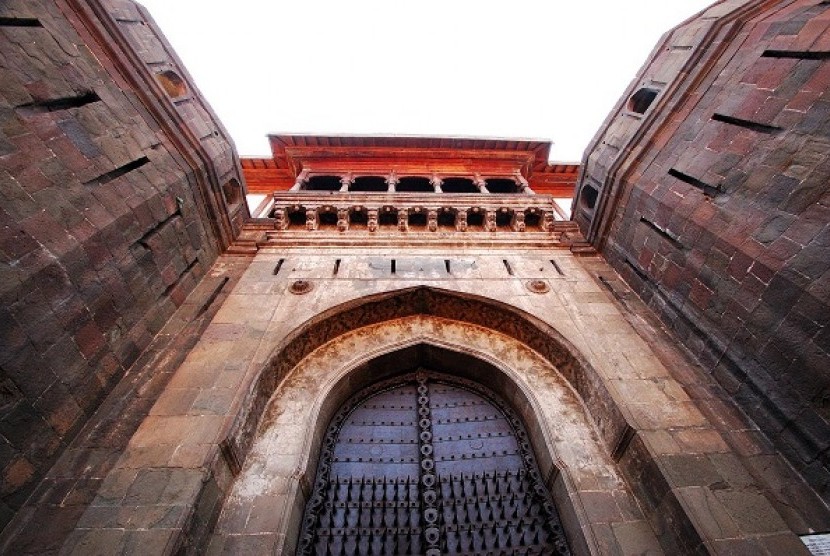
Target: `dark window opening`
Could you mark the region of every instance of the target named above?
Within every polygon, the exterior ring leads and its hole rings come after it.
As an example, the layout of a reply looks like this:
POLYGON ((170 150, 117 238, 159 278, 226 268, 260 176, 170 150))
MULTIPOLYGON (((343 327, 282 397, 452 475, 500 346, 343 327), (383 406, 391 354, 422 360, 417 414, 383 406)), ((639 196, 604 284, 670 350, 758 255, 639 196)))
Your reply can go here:
POLYGON ((319 227, 336 227, 337 222, 338 218, 336 211, 330 210, 328 211, 321 211, 318 216, 319 220, 319 227))
POLYGON ((341 259, 336 259, 334 264, 333 275, 336 276, 338 275, 341 263, 341 259))
POLYGON ((475 227, 482 228, 484 223, 484 212, 482 211, 475 212, 469 211, 467 217, 468 228, 475 227))
POLYGON ((351 226, 358 227, 367 227, 368 223, 368 216, 367 211, 362 209, 363 210, 354 210, 350 212, 350 222, 351 226))
POLYGON ((442 211, 439 211, 437 221, 439 227, 454 227, 456 217, 454 212, 450 210, 446 210, 442 211))
POLYGON ((451 274, 451 262, 449 259, 445 259, 444 261, 447 274, 451 274))
POLYGON ((241 190, 239 182, 234 177, 222 186, 223 194, 228 205, 233 206, 237 205, 241 199, 241 190))
POLYGON ((402 177, 396 187, 396 191, 403 192, 434 192, 434 187, 428 178, 420 177, 402 177))
POLYGON ((383 210, 379 212, 378 221, 379 226, 397 226, 397 211, 393 210, 383 210))
POLYGON ((307 219, 305 212, 302 208, 297 210, 288 210, 288 222, 290 227, 304 227, 306 223, 307 219))
POLYGON ((349 190, 357 192, 386 192, 388 189, 388 185, 383 177, 375 176, 363 176, 355 179, 354 183, 350 185, 349 190))
POLYGON ((476 193, 480 191, 471 179, 465 178, 447 178, 443 180, 442 189, 445 193, 476 193))
POLYGON ((599 193, 595 188, 589 185, 585 185, 582 189, 580 196, 580 204, 585 208, 592 210, 595 208, 599 193))
POLYGON ((540 214, 536 213, 529 213, 531 212, 525 214, 525 220, 526 228, 536 227, 538 228, 541 224, 541 218, 540 214))
POLYGON ((409 214, 408 223, 410 227, 416 226, 425 227, 427 224, 427 217, 426 212, 423 211, 419 212, 410 212, 409 214))
POLYGON ((512 215, 512 211, 507 210, 503 209, 499 209, 496 213, 496 227, 509 227, 511 223, 512 215))
POLYGON ((648 109, 658 95, 658 91, 651 88, 641 88, 631 96, 628 102, 628 110, 640 114, 644 114, 648 109))
POLYGON ((497 178, 493 179, 486 179, 486 188, 492 193, 499 194, 510 194, 518 192, 518 187, 515 181, 511 179, 506 179, 497 178))
POLYGON ((396 260, 394 259, 392 259, 390 265, 390 269, 392 275, 396 274, 396 260))

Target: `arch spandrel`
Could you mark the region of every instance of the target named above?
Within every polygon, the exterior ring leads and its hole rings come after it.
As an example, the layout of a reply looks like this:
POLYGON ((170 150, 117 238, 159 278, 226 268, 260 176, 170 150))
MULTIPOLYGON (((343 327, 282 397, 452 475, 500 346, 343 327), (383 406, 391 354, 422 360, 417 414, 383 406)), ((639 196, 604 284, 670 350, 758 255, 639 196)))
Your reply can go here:
POLYGON ((283 510, 276 526, 288 540, 297 532, 304 499, 309 495, 317 454, 328 420, 348 396, 367 384, 400 372, 400 367, 423 362, 440 370, 451 370, 462 360, 460 376, 477 380, 495 389, 521 415, 526 425, 544 478, 560 506, 564 525, 580 546, 593 553, 597 550, 590 519, 581 502, 582 492, 600 490, 608 496, 630 497, 580 399, 568 382, 546 358, 510 336, 475 325, 426 315, 415 315, 373 324, 341 335, 302 359, 288 375, 269 402, 245 466, 230 495, 216 533, 231 534, 239 516, 265 496, 283 510))

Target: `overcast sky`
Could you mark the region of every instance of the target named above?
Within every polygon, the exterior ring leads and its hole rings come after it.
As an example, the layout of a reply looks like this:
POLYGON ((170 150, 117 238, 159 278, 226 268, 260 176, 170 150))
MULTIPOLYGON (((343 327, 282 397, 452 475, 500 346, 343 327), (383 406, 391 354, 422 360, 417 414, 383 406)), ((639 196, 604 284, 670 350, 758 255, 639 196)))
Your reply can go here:
POLYGON ((143 0, 229 132, 242 155, 268 155, 267 133, 400 134, 539 138, 553 141, 552 161, 577 162, 598 127, 664 32, 712 3, 708 0, 553 0, 541 1, 507 0, 330 1, 308 0, 143 0))

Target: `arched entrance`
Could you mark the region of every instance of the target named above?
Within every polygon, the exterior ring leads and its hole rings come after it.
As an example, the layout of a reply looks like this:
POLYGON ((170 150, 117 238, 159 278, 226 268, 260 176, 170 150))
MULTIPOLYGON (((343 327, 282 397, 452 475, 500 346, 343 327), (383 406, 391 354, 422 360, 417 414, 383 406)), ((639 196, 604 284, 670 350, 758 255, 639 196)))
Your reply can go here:
POLYGON ((472 381, 420 369, 413 373, 376 383, 351 397, 334 416, 324 437, 313 492, 306 507, 298 555, 425 554, 570 554, 551 495, 542 480, 522 421, 493 392, 472 381))

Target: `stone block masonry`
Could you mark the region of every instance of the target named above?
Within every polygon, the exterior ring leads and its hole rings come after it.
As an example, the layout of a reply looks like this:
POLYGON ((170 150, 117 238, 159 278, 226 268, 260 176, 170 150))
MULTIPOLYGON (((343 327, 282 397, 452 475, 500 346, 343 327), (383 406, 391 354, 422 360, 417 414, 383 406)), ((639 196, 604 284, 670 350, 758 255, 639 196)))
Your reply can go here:
POLYGON ((830 56, 827 43, 830 9, 827 2, 789 1, 770 6, 765 2, 721 3, 667 34, 590 147, 573 212, 586 235, 712 375, 809 480, 828 504, 830 500, 830 297, 830 165, 828 135, 830 128, 830 56), (630 99, 646 87, 658 92, 650 107, 635 106, 630 99))
POLYGON ((0 69, 3 86, 0 95, 0 357, 0 527, 4 527, 30 494, 35 484, 90 417, 109 390, 142 353, 225 248, 247 212, 232 188, 240 188, 239 167, 231 144, 146 12, 129 2, 6 1, 0 7, 0 69))

